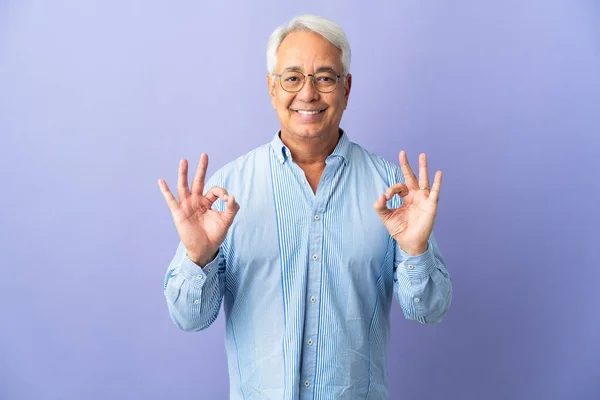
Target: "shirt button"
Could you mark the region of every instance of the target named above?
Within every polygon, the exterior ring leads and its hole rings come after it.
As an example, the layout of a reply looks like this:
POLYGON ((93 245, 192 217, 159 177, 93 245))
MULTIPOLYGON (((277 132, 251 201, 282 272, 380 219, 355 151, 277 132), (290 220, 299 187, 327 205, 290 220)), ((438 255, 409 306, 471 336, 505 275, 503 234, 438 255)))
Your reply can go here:
POLYGON ((213 268, 208 268, 207 272, 209 272, 210 273, 212 269, 213 268))
POLYGON ((314 296, 310 298, 310 301, 313 303, 317 302, 316 301, 316 299, 314 296))
POLYGON ((312 339, 308 339, 307 343, 310 347, 311 345, 312 347, 313 341, 312 339))
POLYGON ((312 257, 313 260, 316 261, 318 260, 318 255, 316 254, 315 253, 312 257))
POLYGON ((197 274, 197 278, 202 279, 203 278, 202 274, 197 274))
POLYGON ((408 269, 412 269, 410 270, 414 269, 414 265, 410 264, 409 266, 408 264, 408 269))
POLYGON ((418 298, 415 298, 415 302, 420 302, 420 298, 416 297, 418 298))
POLYGON ((200 302, 197 300, 198 299, 194 300, 194 304, 198 304, 200 302))
POLYGON ((309 387, 310 385, 310 383, 307 379, 305 382, 304 380, 304 385, 305 387, 309 387))
POLYGON ((314 219, 318 221, 320 218, 320 217, 318 214, 314 216, 314 219))

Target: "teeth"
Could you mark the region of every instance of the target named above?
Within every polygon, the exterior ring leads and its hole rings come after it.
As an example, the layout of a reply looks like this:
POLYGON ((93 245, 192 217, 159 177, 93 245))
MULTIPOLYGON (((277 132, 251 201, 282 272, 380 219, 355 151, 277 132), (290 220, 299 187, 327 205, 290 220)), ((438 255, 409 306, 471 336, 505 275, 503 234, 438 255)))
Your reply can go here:
POLYGON ((299 113, 303 115, 312 115, 317 114, 321 111, 317 110, 312 111, 302 110, 298 110, 298 114, 299 113))

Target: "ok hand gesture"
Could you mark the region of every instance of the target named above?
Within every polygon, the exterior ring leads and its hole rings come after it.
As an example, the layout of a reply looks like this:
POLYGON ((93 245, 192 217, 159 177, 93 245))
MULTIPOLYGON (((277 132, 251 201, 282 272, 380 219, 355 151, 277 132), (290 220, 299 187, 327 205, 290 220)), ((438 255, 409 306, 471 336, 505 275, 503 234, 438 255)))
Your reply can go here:
POLYGON ((163 179, 158 180, 159 187, 171 212, 177 231, 190 259, 197 264, 203 267, 213 259, 224 240, 227 232, 239 210, 239 206, 234 197, 229 195, 225 189, 218 187, 213 187, 204 195, 205 176, 208 164, 208 158, 207 154, 202 154, 190 191, 188 187, 188 162, 184 159, 180 161, 177 190, 179 202, 173 195, 163 179), (211 208, 214 202, 219 198, 227 204, 224 212, 218 212, 211 208))
POLYGON ((398 183, 388 188, 377 200, 373 206, 391 235, 400 246, 402 250, 410 255, 417 255, 423 253, 427 248, 427 242, 432 232, 437 210, 440 188, 442 180, 442 171, 437 171, 434 178, 433 185, 430 189, 428 174, 427 159, 424 153, 419 155, 419 178, 417 179, 410 166, 405 152, 401 151, 399 155, 400 164, 406 183, 398 183), (395 209, 389 209, 385 203, 397 193, 402 199, 403 204, 395 209))

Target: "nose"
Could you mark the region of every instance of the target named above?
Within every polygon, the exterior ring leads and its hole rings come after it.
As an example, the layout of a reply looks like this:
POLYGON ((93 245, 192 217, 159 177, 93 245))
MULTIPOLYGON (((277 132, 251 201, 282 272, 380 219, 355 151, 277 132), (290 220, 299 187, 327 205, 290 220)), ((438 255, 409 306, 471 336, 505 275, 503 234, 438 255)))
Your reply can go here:
POLYGON ((306 102, 310 102, 318 99, 319 93, 315 88, 312 75, 305 76, 305 81, 303 86, 301 90, 296 94, 296 99, 306 102))

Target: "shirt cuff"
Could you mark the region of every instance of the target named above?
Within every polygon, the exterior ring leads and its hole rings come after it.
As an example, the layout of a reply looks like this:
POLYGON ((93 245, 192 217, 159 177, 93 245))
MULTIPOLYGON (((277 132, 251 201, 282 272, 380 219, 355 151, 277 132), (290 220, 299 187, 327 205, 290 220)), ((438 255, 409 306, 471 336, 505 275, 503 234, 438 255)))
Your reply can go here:
POLYGON ((191 285, 199 289, 203 287, 206 281, 211 279, 218 272, 219 265, 220 249, 213 261, 212 261, 203 268, 193 262, 186 254, 184 257, 180 266, 180 273, 191 285))
POLYGON ((430 275, 435 269, 435 258, 432 251, 432 246, 428 242, 428 248, 424 253, 413 256, 406 253, 398 246, 403 262, 400 265, 404 265, 407 275, 411 281, 414 280, 420 281, 428 279, 430 275))

